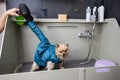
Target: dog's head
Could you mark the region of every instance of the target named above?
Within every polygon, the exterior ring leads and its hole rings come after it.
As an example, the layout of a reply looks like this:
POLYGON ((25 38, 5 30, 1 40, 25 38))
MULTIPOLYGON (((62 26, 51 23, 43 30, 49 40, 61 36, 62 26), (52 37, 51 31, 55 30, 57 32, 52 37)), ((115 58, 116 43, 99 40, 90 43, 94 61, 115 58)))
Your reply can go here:
POLYGON ((57 57, 61 59, 61 60, 65 60, 64 59, 68 54, 68 44, 57 44, 56 47, 56 53, 57 57))

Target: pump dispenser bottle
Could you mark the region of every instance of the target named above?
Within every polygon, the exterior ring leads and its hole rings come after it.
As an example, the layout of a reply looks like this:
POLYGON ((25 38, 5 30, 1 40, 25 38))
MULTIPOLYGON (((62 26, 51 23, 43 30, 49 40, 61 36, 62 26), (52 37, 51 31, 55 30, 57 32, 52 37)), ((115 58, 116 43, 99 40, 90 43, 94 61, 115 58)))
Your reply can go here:
POLYGON ((90 22, 91 13, 91 9, 89 5, 86 10, 86 22, 90 22))
POLYGON ((97 21, 98 12, 97 11, 97 3, 95 1, 94 5, 93 10, 91 17, 91 21, 93 22, 97 21))
POLYGON ((100 5, 100 7, 98 9, 98 20, 99 22, 103 22, 104 20, 104 13, 105 9, 104 6, 104 2, 105 1, 101 0, 100 5))
POLYGON ((93 14, 91 15, 96 15, 97 7, 97 3, 95 1, 93 9, 93 14))

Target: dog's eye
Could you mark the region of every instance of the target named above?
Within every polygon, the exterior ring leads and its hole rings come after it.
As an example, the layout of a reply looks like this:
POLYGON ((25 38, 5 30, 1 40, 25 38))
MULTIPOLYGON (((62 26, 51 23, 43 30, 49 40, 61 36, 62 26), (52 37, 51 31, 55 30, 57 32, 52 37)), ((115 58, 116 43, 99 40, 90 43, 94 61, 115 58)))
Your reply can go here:
POLYGON ((62 53, 62 51, 59 52, 62 53))
POLYGON ((66 52, 67 52, 67 50, 63 51, 66 52))
POLYGON ((67 52, 67 50, 64 51, 67 52))

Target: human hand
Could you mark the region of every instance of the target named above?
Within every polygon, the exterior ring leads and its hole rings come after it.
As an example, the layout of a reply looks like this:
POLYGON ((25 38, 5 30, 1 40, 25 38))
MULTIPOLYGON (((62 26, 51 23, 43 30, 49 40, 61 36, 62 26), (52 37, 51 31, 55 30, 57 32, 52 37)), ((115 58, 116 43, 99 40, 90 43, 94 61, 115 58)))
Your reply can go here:
POLYGON ((8 10, 5 12, 9 17, 9 15, 12 16, 18 16, 20 15, 16 13, 20 10, 17 8, 13 8, 8 10))

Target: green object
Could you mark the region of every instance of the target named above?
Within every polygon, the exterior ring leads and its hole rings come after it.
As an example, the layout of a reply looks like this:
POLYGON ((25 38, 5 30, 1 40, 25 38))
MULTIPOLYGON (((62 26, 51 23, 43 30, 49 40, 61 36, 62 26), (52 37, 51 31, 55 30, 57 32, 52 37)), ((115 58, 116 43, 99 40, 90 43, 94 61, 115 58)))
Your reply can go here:
POLYGON ((16 16, 16 24, 19 25, 23 25, 24 23, 24 17, 22 16, 16 16))

